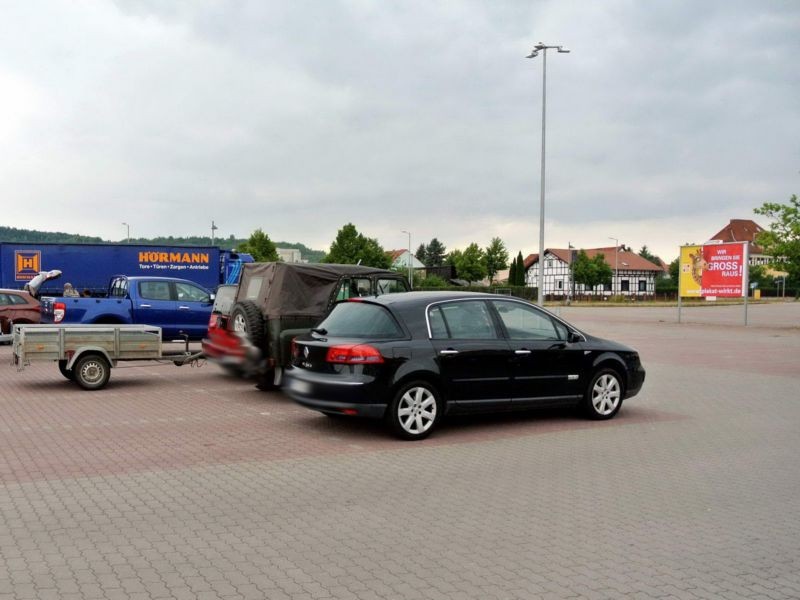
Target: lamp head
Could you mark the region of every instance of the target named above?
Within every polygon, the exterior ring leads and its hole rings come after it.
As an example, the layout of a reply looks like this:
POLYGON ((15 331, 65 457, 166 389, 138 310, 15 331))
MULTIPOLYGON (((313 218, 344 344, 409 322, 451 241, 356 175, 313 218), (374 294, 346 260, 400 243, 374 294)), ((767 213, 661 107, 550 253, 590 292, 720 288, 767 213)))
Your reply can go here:
POLYGON ((570 53, 570 51, 567 47, 563 46, 559 46, 558 45, 557 50, 559 53, 570 53))
POLYGON ((525 58, 534 58, 538 56, 538 52, 536 50, 532 50, 531 53, 525 58))

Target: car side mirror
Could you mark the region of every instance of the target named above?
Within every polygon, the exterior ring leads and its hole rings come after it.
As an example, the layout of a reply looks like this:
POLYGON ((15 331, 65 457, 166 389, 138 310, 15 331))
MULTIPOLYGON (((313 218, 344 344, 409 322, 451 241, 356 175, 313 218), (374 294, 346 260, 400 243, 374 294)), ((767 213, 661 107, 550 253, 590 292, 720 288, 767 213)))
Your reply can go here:
POLYGON ((569 331, 568 338, 568 342, 571 343, 575 343, 579 342, 583 339, 581 335, 574 331, 569 331))
POLYGON ((209 297, 209 301, 212 302, 215 300, 216 296, 214 293, 211 293, 209 297))

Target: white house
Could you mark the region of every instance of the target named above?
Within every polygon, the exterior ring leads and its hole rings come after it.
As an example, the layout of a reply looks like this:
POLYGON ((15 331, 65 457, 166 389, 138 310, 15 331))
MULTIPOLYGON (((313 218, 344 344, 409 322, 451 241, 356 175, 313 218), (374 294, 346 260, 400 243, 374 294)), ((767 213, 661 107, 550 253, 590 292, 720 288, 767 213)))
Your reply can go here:
POLYGON ((392 250, 387 252, 391 262, 391 267, 396 269, 399 268, 403 268, 408 269, 410 261, 412 269, 425 269, 425 265, 406 249, 402 250, 392 250))
MULTIPOLYGON (((663 268, 620 246, 604 248, 584 249, 590 259, 599 254, 603 254, 606 262, 612 267, 612 283, 608 286, 599 285, 595 290, 587 290, 583 284, 574 284, 571 265, 578 255, 579 249, 546 249, 544 253, 544 282, 543 291, 545 296, 568 297, 586 295, 594 293, 602 295, 649 296, 655 295, 655 281, 663 272, 663 268)), ((539 265, 539 254, 531 254, 524 261, 526 273, 526 286, 538 287, 539 265)))
POLYGON ((289 263, 293 263, 308 262, 302 259, 301 251, 297 249, 277 248, 276 250, 280 260, 289 263))

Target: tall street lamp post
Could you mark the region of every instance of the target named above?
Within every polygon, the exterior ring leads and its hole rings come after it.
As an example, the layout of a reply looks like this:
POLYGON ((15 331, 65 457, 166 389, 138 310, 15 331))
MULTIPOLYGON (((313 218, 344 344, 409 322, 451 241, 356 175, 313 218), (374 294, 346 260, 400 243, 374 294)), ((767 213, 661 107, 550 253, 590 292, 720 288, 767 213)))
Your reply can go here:
POLYGON ((408 236, 408 272, 409 284, 413 290, 413 282, 412 265, 411 242, 411 232, 403 230, 402 233, 406 233, 408 236))
POLYGON ((548 49, 555 49, 560 53, 568 53, 571 51, 564 46, 556 45, 549 45, 539 42, 526 58, 535 58, 539 52, 543 52, 543 74, 542 97, 542 129, 541 170, 540 213, 538 281, 537 300, 538 305, 543 306, 544 302, 544 296, 543 292, 544 284, 544 226, 545 204, 545 148, 546 130, 545 126, 546 120, 546 61, 548 49))
POLYGON ((127 237, 127 242, 129 245, 130 241, 130 225, 127 223, 123 222, 122 225, 126 227, 127 237))
POLYGON ((215 238, 215 232, 218 228, 215 224, 215 223, 212 219, 211 230, 211 246, 214 246, 215 238))
POLYGON ((613 237, 608 238, 615 241, 615 263, 614 274, 612 278, 612 297, 615 293, 615 287, 614 283, 616 278, 618 281, 618 254, 619 244, 618 239, 613 237))

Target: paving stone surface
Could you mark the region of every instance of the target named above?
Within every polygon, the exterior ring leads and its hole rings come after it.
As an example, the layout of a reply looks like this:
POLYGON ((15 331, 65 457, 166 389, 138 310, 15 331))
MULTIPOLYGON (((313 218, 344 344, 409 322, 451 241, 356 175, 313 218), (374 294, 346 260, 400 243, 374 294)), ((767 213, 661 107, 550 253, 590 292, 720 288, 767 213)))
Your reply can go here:
POLYGON ((452 420, 424 443, 394 441, 378 423, 328 418, 295 406, 279 393, 257 392, 249 382, 228 378, 214 365, 195 368, 149 363, 114 370, 107 390, 86 393, 62 378, 54 364, 34 364, 19 374, 10 364, 10 347, 0 347, 0 599, 388 599, 593 598, 780 599, 800 597, 800 303, 751 306, 753 327, 738 326, 727 307, 695 309, 709 312, 678 326, 661 308, 564 308, 561 314, 588 332, 628 343, 640 350, 648 374, 644 389, 611 422, 587 423, 566 410, 452 420))

